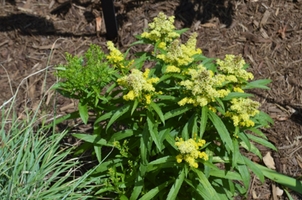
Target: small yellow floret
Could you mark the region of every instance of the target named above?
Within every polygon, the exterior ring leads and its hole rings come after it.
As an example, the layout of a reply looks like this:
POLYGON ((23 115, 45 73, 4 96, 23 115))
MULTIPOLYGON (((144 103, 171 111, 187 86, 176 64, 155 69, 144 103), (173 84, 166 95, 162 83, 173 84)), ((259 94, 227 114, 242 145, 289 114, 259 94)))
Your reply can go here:
POLYGON ((198 168, 198 164, 196 161, 197 158, 202 158, 205 160, 209 159, 208 158, 207 154, 204 152, 200 152, 199 149, 201 147, 205 144, 205 140, 199 139, 198 138, 198 142, 195 141, 197 134, 194 134, 194 139, 192 139, 192 138, 186 141, 185 141, 181 138, 176 138, 175 146, 178 148, 181 153, 182 154, 177 155, 176 158, 177 162, 180 163, 184 160, 189 164, 189 166, 196 168, 198 168))
POLYGON ((151 95, 150 94, 146 94, 145 96, 146 102, 146 104, 150 104, 151 102, 151 95))
POLYGON ((244 93, 244 91, 239 87, 235 87, 232 89, 236 92, 244 93))
POLYGON ((231 102, 230 111, 228 111, 225 113, 225 117, 230 117, 233 121, 234 126, 238 126, 238 125, 242 126, 251 127, 255 125, 255 124, 251 119, 250 121, 250 117, 252 117, 259 113, 259 110, 257 110, 260 105, 260 103, 252 100, 251 99, 239 98, 235 98, 231 100, 231 102))
MULTIPOLYGON (((123 77, 117 80, 117 83, 125 87, 129 90, 128 94, 124 95, 124 99, 128 101, 130 100, 134 100, 135 98, 140 97, 145 97, 146 101, 144 101, 148 104, 150 104, 152 95, 155 90, 154 86, 151 84, 153 84, 159 81, 159 78, 151 78, 147 79, 149 75, 150 70, 146 69, 144 73, 136 69, 133 69, 130 75, 126 76, 123 77)), ((143 101, 139 98, 140 102, 143 101)))
POLYGON ((166 47, 166 43, 165 42, 161 42, 160 44, 159 42, 158 48, 164 49, 165 51, 166 47))
POLYGON ((228 81, 237 82, 239 77, 245 80, 253 79, 254 78, 253 74, 248 72, 244 69, 243 68, 246 63, 245 62, 241 55, 237 56, 231 55, 226 55, 224 61, 223 61, 219 59, 217 60, 217 64, 220 65, 220 70, 228 74, 227 79, 228 81), (231 76, 234 75, 235 77, 231 76))
POLYGON ((124 95, 123 97, 126 101, 133 100, 134 100, 136 96, 134 95, 134 91, 132 90, 130 90, 127 95, 124 95))
MULTIPOLYGON (((157 17, 155 17, 153 22, 149 24, 150 30, 151 28, 150 32, 145 32, 141 34, 142 39, 143 38, 147 38, 148 39, 156 42, 164 39, 167 41, 171 41, 175 38, 180 36, 178 33, 174 32, 175 26, 173 25, 175 16, 172 16, 167 19, 167 16, 162 12, 160 12, 157 17)), ((165 48, 165 44, 161 44, 164 42, 161 42, 158 47, 163 49, 165 48)))
POLYGON ((169 65, 168 67, 167 65, 167 68, 165 72, 166 73, 180 73, 181 70, 177 67, 173 65, 169 65))
POLYGON ((121 63, 124 59, 124 55, 116 48, 115 48, 113 43, 110 41, 108 41, 107 44, 107 46, 110 51, 109 55, 106 57, 109 61, 109 63, 113 64, 115 66, 120 68, 124 68, 123 64, 121 63))

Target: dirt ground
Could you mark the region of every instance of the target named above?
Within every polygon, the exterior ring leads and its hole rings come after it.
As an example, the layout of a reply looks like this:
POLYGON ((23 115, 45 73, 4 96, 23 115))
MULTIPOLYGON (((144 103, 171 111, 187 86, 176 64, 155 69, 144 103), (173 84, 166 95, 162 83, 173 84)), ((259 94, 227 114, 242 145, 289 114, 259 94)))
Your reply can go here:
MULTIPOLYGON (((245 59, 252 67, 248 70, 254 73, 256 79, 272 79, 271 90, 250 90, 262 104, 261 110, 269 114, 274 120, 275 124, 270 128, 262 130, 279 151, 275 153, 269 149, 259 146, 263 156, 270 150, 276 163, 276 170, 281 173, 296 178, 302 176, 302 65, 302 0, 173 0, 151 1, 129 0, 118 0, 114 1, 119 29, 119 37, 113 41, 122 52, 126 51, 131 43, 135 41, 134 35, 140 34, 150 21, 161 11, 168 15, 176 16, 175 25, 177 29, 190 28, 188 32, 183 35, 181 39, 186 42, 191 32, 198 32, 198 39, 197 46, 202 49, 205 56, 223 58, 225 54, 242 54, 245 59)), ((106 32, 103 20, 98 37, 96 31, 96 17, 102 16, 102 8, 99 1, 79 0, 0 0, 0 106, 11 98, 18 88, 19 92, 17 96, 17 110, 19 119, 25 117, 24 110, 35 111, 42 97, 46 97, 47 116, 50 120, 54 115, 53 103, 54 91, 48 90, 57 80, 53 75, 53 69, 55 65, 66 63, 65 52, 75 55, 81 55, 89 48, 90 44, 100 45, 106 53, 106 32), (43 85, 47 71, 46 85, 43 85)), ((262 186, 257 178, 253 178, 250 185, 248 199, 287 199, 286 194, 276 198, 273 181, 267 180, 262 186)), ((75 102, 57 95, 57 114, 61 116, 75 110, 75 102)), ((145 46, 136 46, 130 51, 135 52, 145 50, 145 46)), ((294 199, 302 199, 302 195, 292 193, 294 199)), ((251 155, 251 160, 262 163, 251 155)))

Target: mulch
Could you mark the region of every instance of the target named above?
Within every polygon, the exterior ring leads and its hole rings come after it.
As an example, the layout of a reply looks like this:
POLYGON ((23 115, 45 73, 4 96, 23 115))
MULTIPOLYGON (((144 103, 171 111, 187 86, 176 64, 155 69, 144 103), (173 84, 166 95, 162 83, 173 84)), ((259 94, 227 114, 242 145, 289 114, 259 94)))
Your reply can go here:
MULTIPOLYGON (((271 79, 269 86, 272 90, 263 90, 257 89, 249 91, 262 104, 261 109, 272 117, 275 123, 271 128, 261 129, 271 142, 278 148, 278 152, 259 146, 260 151, 264 155, 270 150, 276 163, 276 170, 281 173, 296 178, 302 176, 302 148, 300 143, 302 139, 302 28, 302 0, 296 0, 161 0, 142 1, 138 0, 118 0, 114 2, 119 29, 118 37, 112 41, 122 52, 126 51, 135 40, 134 35, 140 34, 160 11, 169 16, 175 15, 175 25, 177 29, 190 28, 180 39, 185 42, 193 31, 198 33, 198 40, 197 45, 207 57, 215 57, 223 59, 226 54, 241 54, 250 66, 249 71, 255 75, 255 79, 271 79)), ((40 112, 50 119, 54 116, 54 103, 55 92, 48 89, 58 80, 53 76, 54 66, 66 63, 65 52, 80 56, 89 48, 90 44, 98 44, 106 53, 106 32, 102 14, 102 7, 99 1, 77 0, 28 0, 24 1, 16 0, 1 0, 0 6, 0 105, 9 100, 18 88, 19 92, 16 97, 16 109, 19 119, 25 119, 25 110, 32 111, 38 110, 39 100, 45 97, 45 107, 48 113, 40 112), (100 31, 96 31, 96 17, 102 17, 100 31), (45 78, 47 72, 46 85, 44 84, 45 78)), ((267 180, 262 186, 257 178, 253 178, 250 186, 248 199, 276 199, 273 181, 267 180)), ((57 114, 61 116, 76 110, 76 102, 57 95, 57 114)), ((147 46, 136 46, 131 49, 132 53, 144 50, 149 50, 147 46)), ((302 199, 301 195, 292 193, 294 199, 302 199)), ((247 155, 256 162, 260 162, 251 155, 247 155)), ((285 194, 277 199, 287 199, 285 194)))

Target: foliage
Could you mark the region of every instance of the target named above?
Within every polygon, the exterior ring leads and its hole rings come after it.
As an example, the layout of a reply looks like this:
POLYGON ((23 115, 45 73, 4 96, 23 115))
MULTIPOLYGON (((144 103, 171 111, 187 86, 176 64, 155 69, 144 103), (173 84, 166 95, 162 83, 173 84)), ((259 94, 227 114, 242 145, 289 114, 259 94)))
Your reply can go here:
POLYGON ((73 187, 78 178, 73 176, 77 167, 81 164, 77 158, 69 159, 68 158, 74 148, 63 148, 60 144, 62 138, 66 135, 67 131, 55 134, 49 134, 47 128, 35 126, 37 119, 28 114, 28 119, 19 121, 14 113, 11 121, 7 120, 9 113, 5 115, 4 108, 3 109, 0 131, 1 146, 0 151, 0 199, 63 199, 67 191, 73 189, 72 193, 70 194, 69 199, 84 199, 88 198, 87 193, 78 193, 81 188, 81 184, 78 188, 73 187))
MULTIPOLYGON (((61 94, 70 98, 80 99, 79 110, 86 109, 88 104, 96 106, 101 98, 103 99, 100 94, 102 90, 100 89, 112 82, 115 71, 114 69, 109 67, 108 62, 104 60, 104 54, 97 45, 92 45, 85 55, 86 63, 81 55, 80 59, 79 57, 72 57, 70 54, 66 53, 66 60, 68 61, 68 65, 60 65, 57 67, 58 71, 56 74, 59 77, 64 81, 57 83, 53 88, 64 88, 64 90, 57 89, 61 94), (85 67, 82 66, 85 65, 85 67)), ((85 123, 87 123, 88 115, 84 115, 86 116, 81 116, 85 123)))
MULTIPOLYGON (((57 76, 65 79, 55 87, 64 95, 73 98, 80 99, 79 111, 64 119, 79 117, 86 123, 88 118, 88 110, 95 111, 94 134, 75 134, 74 136, 85 141, 79 151, 92 149, 100 163, 110 148, 115 148, 108 158, 90 174, 88 179, 101 178, 93 184, 99 185, 98 189, 94 191, 94 196, 122 199, 230 199, 237 195, 245 195, 249 186, 251 169, 264 182, 264 175, 257 165, 240 153, 241 147, 255 154, 261 158, 260 152, 250 140, 276 150, 259 128, 269 126, 273 121, 268 115, 258 110, 260 103, 247 98, 254 96, 245 92, 244 89, 259 88, 269 89, 265 86, 271 80, 260 80, 248 82, 254 78, 252 74, 245 70, 249 67, 241 56, 227 55, 224 60, 205 57, 200 49, 196 49, 196 40, 197 34, 193 33, 185 44, 181 44, 177 38, 187 30, 175 30, 173 17, 168 18, 161 12, 150 25, 150 29, 136 37, 140 40, 131 45, 150 44, 154 46, 153 52, 139 52, 134 54, 135 59, 127 60, 125 55, 113 46, 113 42, 108 42, 109 55, 105 55, 99 50, 96 63, 103 63, 99 65, 85 65, 81 62, 81 58, 69 58, 69 64, 63 68, 59 66, 57 76), (90 77, 82 73, 86 68, 94 71, 109 72, 110 82, 104 80, 104 84, 94 85, 90 77), (77 81, 81 81, 86 86, 79 88, 72 83, 76 80, 70 74, 72 69, 76 70, 73 74, 78 74, 77 81), (154 62, 154 67, 150 69, 142 67, 149 62, 154 62), (112 75, 113 68, 116 73, 112 75), (101 96, 100 91, 105 91, 101 96)), ((95 76, 95 81, 103 78, 95 76)))

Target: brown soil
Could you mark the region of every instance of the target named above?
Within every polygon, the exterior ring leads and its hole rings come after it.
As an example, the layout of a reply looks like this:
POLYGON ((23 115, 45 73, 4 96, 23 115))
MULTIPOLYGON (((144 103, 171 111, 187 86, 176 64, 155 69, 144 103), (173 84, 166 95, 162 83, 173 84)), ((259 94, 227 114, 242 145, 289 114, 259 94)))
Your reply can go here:
MULTIPOLYGON (((202 49, 205 56, 223 58, 225 54, 242 54, 247 63, 251 64, 250 71, 254 73, 256 79, 272 79, 271 90, 250 90, 262 104, 261 110, 267 113, 274 119, 275 123, 271 128, 262 130, 273 144, 278 148, 279 152, 272 152, 277 171, 292 177, 302 176, 302 149, 300 145, 302 138, 302 53, 302 0, 175 0, 151 1, 119 0, 115 2, 119 32, 118 38, 114 42, 124 53, 130 44, 135 41, 134 35, 140 34, 150 21, 161 11, 168 15, 176 16, 176 29, 191 28, 188 32, 183 35, 181 39, 185 42, 192 31, 198 33, 198 47, 202 49)), ((25 1, 17 0, 2 0, 0 7, 0 105, 11 98, 19 86, 19 92, 16 98, 18 117, 25 118, 24 110, 35 111, 38 107, 40 99, 45 95, 47 112, 49 120, 54 116, 54 91, 48 89, 57 81, 53 74, 53 66, 66 63, 65 52, 75 55, 81 55, 89 48, 90 44, 100 45, 106 53, 105 25, 102 21, 100 34, 96 34, 96 17, 102 16, 102 7, 98 1, 93 2, 88 0, 29 0, 25 1), (48 73, 45 86, 43 85, 46 71, 48 73)), ((251 182, 248 199, 288 199, 285 195, 277 198, 274 194, 274 183, 268 179, 262 186, 255 177, 251 182)), ((75 104, 72 100, 57 96, 57 114, 61 116, 75 110, 75 104)), ((130 51, 135 52, 143 50, 144 46, 136 46, 130 51)), ((270 150, 259 146, 263 156, 270 150)), ((302 199, 300 194, 291 193, 294 199, 302 199)))

